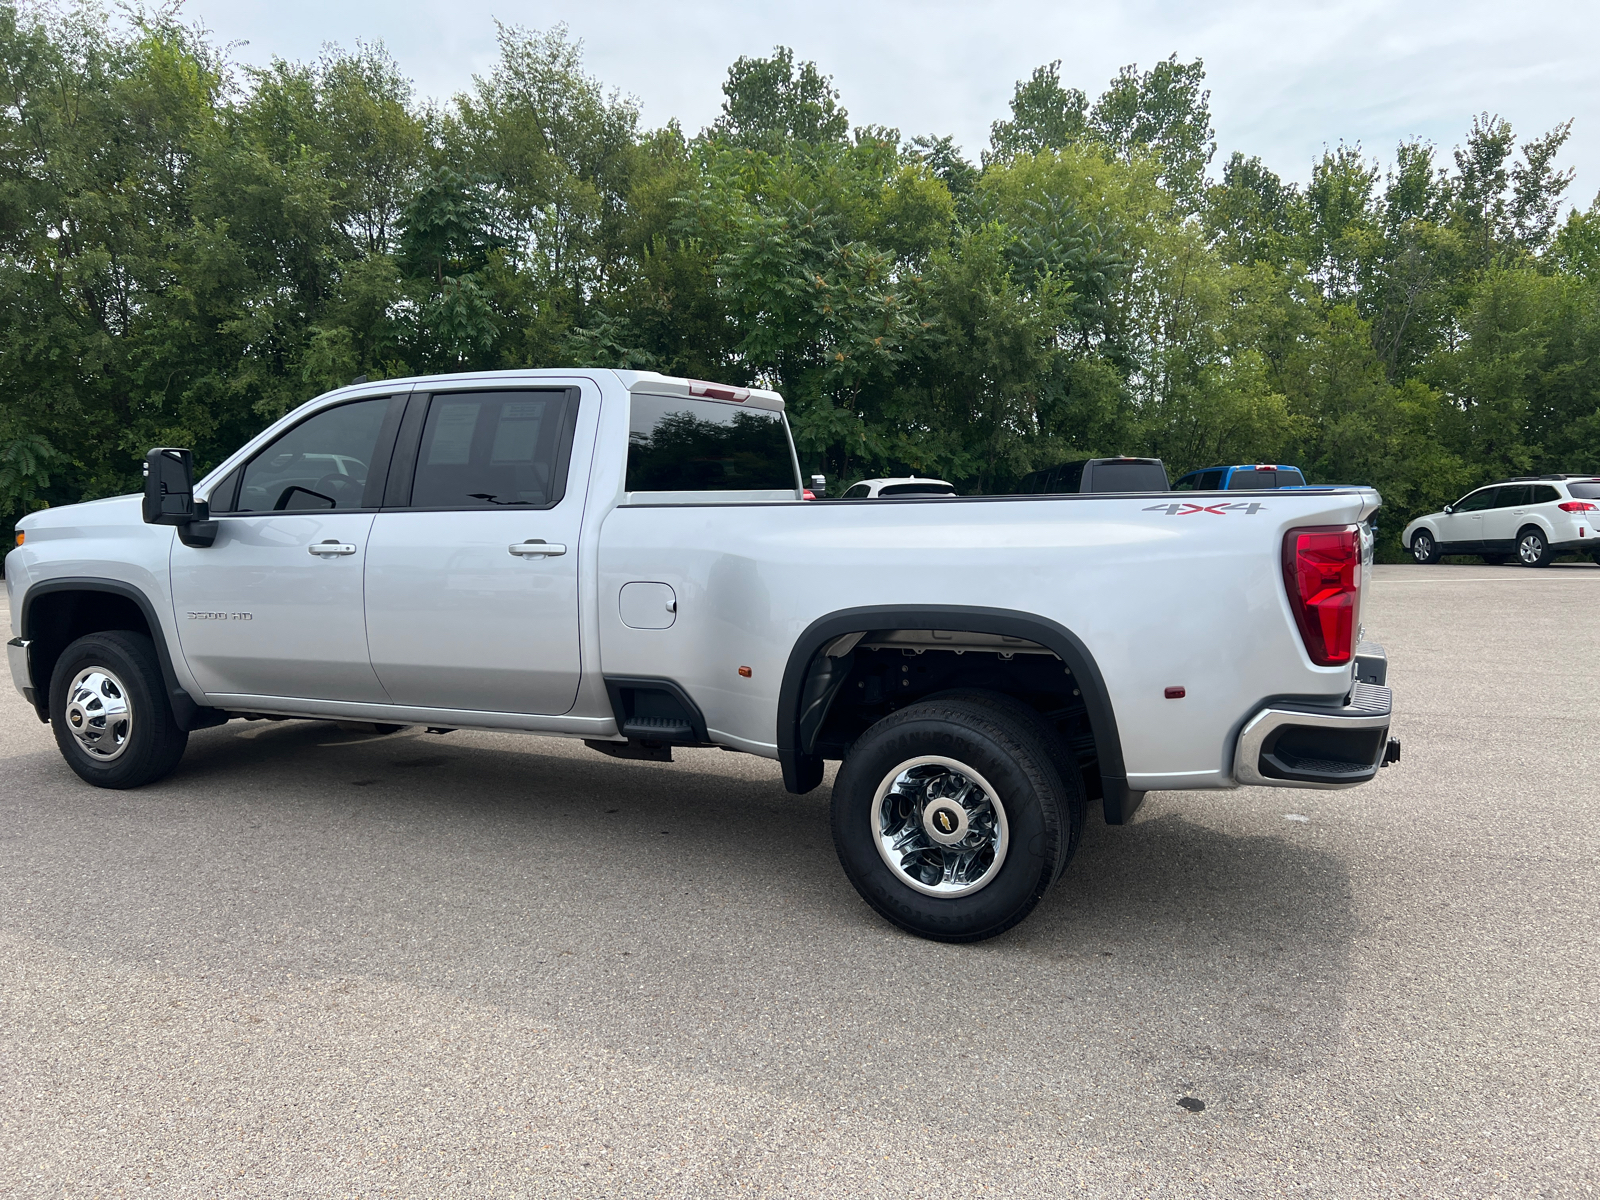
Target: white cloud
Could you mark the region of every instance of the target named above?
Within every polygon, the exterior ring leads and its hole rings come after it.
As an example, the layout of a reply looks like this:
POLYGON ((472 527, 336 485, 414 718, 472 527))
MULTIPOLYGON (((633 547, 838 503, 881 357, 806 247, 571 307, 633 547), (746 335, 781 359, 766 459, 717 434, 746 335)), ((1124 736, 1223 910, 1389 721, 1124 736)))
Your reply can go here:
POLYGON ((904 134, 951 133, 973 158, 986 143, 989 122, 1005 115, 1013 84, 1041 63, 1061 58, 1063 79, 1095 96, 1123 63, 1148 64, 1171 53, 1205 59, 1221 158, 1234 149, 1257 155, 1286 177, 1303 181, 1322 146, 1356 141, 1386 161, 1400 137, 1423 136, 1449 153, 1480 110, 1498 112, 1529 137, 1573 116, 1577 121, 1563 161, 1579 170, 1572 197, 1584 205, 1600 186, 1600 79, 1593 67, 1600 31, 1600 11, 1585 4, 1351 0, 1329 3, 1241 0, 1203 5, 1173 0, 1121 4, 1011 0, 968 4, 942 0, 815 0, 802 6, 698 0, 668 5, 631 0, 592 0, 578 7, 535 0, 363 0, 334 6, 309 0, 190 0, 185 11, 226 40, 247 39, 233 54, 241 62, 313 57, 324 41, 383 40, 424 95, 448 96, 495 59, 493 18, 537 28, 563 21, 585 42, 587 68, 609 85, 638 97, 651 125, 675 117, 692 133, 716 117, 725 69, 739 54, 763 54, 781 42, 833 75, 854 122, 898 126, 904 134))

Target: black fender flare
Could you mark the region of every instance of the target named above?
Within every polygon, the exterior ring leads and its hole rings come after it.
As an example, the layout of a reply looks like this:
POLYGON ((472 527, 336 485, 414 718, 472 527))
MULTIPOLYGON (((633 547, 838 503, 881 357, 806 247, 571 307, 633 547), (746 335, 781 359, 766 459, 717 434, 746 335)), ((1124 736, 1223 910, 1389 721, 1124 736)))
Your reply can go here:
MULTIPOLYGON (((30 585, 25 591, 19 623, 22 638, 30 639, 35 602, 42 597, 61 592, 98 592, 119 596, 134 603, 144 617, 154 644, 176 722, 182 730, 191 731, 223 723, 227 719, 224 712, 198 704, 178 682, 163 626, 150 599, 142 590, 125 582, 92 577, 54 577, 30 585)), ((48 720, 49 681, 34 677, 36 704, 42 720, 48 720)))
POLYGON ((1125 824, 1144 796, 1129 789, 1115 714, 1099 667, 1084 642, 1064 625, 1037 615, 990 607, 947 605, 910 606, 868 606, 836 611, 814 620, 796 640, 789 655, 779 693, 776 740, 785 786, 792 793, 803 794, 817 787, 822 777, 822 759, 801 747, 800 728, 802 698, 813 661, 826 644, 843 635, 877 629, 956 630, 1023 638, 1054 651, 1076 678, 1096 744, 1107 823, 1125 824))

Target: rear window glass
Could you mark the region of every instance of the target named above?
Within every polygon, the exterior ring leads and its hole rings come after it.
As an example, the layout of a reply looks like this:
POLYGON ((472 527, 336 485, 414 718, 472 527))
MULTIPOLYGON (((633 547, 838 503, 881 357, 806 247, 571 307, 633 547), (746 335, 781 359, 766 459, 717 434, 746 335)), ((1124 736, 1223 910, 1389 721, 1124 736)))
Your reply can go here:
POLYGON ((795 491, 799 486, 782 413, 748 408, 733 403, 641 395, 632 396, 625 490, 632 492, 771 490, 795 491))
POLYGON ((950 485, 913 483, 890 485, 884 486, 879 493, 879 497, 925 495, 952 495, 956 493, 954 487, 950 485))
POLYGON ((1532 485, 1531 490, 1531 498, 1528 502, 1534 504, 1550 503, 1560 500, 1560 496, 1556 489, 1548 485, 1532 485))
POLYGON ((1577 482, 1568 484, 1568 491, 1574 499, 1592 500, 1600 499, 1600 482, 1577 482))
POLYGON ((1278 473, 1274 470, 1257 470, 1253 468, 1235 470, 1228 482, 1228 490, 1266 490, 1278 487, 1278 473))
POLYGON ((1304 477, 1298 469, 1280 469, 1277 473, 1277 487, 1289 487, 1304 486, 1305 482, 1304 477))
POLYGON ((1092 492, 1120 492, 1165 491, 1169 489, 1164 467, 1158 463, 1141 463, 1101 462, 1094 464, 1091 477, 1092 492))

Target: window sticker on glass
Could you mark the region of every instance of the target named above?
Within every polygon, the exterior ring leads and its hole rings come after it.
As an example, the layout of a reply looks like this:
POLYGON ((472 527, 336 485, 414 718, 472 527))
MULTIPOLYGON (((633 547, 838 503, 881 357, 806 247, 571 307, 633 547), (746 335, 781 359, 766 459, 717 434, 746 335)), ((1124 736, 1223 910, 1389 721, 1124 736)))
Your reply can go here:
POLYGON ((533 459, 537 447, 545 404, 540 402, 509 403, 503 406, 491 450, 492 465, 525 464, 533 459))
POLYGON ((426 461, 428 466, 460 466, 469 462, 473 437, 481 405, 474 402, 445 402, 439 406, 437 414, 432 421, 432 436, 426 461))

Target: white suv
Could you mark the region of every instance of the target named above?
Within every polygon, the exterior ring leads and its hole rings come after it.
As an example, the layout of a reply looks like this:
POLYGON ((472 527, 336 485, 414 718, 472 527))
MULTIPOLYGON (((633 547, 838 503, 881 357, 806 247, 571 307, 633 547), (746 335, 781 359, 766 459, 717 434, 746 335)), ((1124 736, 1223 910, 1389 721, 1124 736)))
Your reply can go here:
POLYGON ((1444 554, 1478 554, 1491 563, 1503 563, 1513 555, 1526 567, 1544 567, 1558 554, 1569 552, 1600 553, 1596 529, 1600 515, 1600 475, 1552 475, 1507 480, 1475 490, 1442 511, 1413 520, 1402 533, 1402 543, 1419 563, 1434 563, 1444 554))
POLYGON ((942 480, 922 477, 911 476, 895 478, 879 478, 860 481, 846 490, 841 498, 850 499, 877 498, 953 496, 957 494, 954 485, 942 480))

